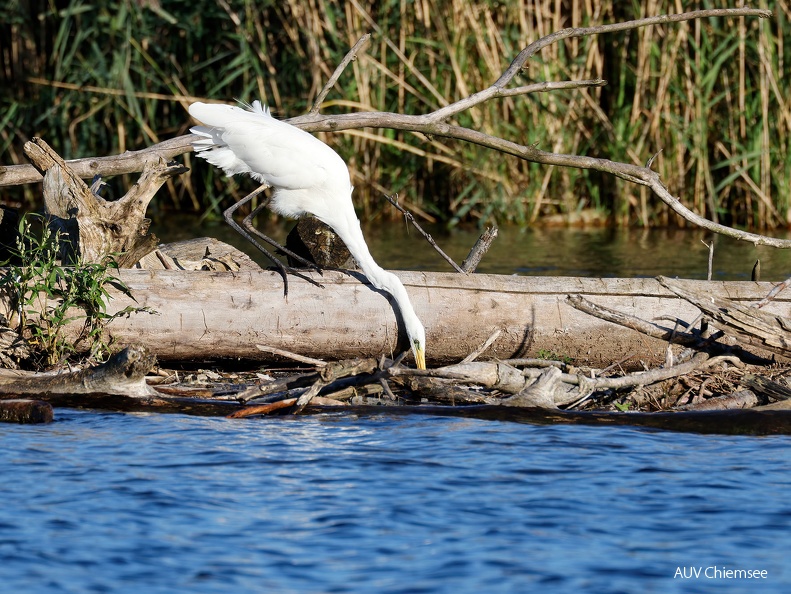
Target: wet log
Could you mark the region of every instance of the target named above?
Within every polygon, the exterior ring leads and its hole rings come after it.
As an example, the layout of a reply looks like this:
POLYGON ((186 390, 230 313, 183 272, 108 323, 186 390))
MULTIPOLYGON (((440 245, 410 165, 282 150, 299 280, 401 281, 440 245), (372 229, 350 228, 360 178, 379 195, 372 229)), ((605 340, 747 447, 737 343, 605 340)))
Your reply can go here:
POLYGON ((52 406, 48 403, 40 400, 22 399, 11 399, 0 401, 0 422, 6 422, 24 424, 31 424, 48 423, 52 421, 54 417, 52 406))
MULTIPOLYGON (((288 298, 283 297, 282 280, 277 272, 248 270, 239 272, 121 270, 118 275, 130 289, 135 301, 112 288, 108 314, 130 306, 150 308, 158 314, 138 313, 112 321, 107 327, 107 337, 123 345, 143 341, 159 360, 278 359, 259 345, 324 359, 393 356, 408 348, 404 336, 400 342, 396 313, 386 295, 373 289, 359 273, 330 271, 312 275, 324 288, 292 277, 288 298)), ((568 295, 579 294, 587 299, 653 321, 671 331, 677 318, 691 323, 699 314, 698 308, 651 279, 610 279, 503 276, 499 275, 416 272, 398 272, 427 330, 428 357, 432 365, 457 362, 486 342, 496 329, 501 332, 480 359, 504 359, 535 356, 541 351, 572 358, 576 363, 604 367, 628 357, 632 369, 664 362, 667 342, 644 336, 579 311, 565 302, 568 295)), ((748 306, 762 298, 772 287, 771 283, 688 281, 704 293, 748 306)), ((765 308, 775 313, 788 310, 791 296, 783 294, 765 308)), ((0 295, 0 313, 8 314, 8 302, 0 295)), ((79 328, 78 320, 66 333, 75 336, 79 328)))

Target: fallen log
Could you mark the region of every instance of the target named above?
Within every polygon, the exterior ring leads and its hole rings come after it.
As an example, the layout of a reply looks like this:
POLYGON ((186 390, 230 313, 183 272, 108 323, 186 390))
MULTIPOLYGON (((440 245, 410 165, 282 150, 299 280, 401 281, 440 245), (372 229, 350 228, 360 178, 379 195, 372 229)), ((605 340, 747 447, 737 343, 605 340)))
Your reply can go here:
POLYGON ((0 369, 0 394, 35 394, 41 396, 47 395, 90 394, 116 395, 139 398, 151 397, 158 393, 145 383, 145 377, 155 361, 146 348, 139 345, 133 345, 113 355, 107 362, 97 366, 69 372, 37 373, 0 369))
MULTIPOLYGON (((282 280, 277 272, 246 270, 237 272, 120 270, 117 275, 129 287, 134 300, 111 288, 108 315, 130 306, 151 308, 157 315, 142 312, 114 320, 106 327, 107 339, 123 345, 142 341, 159 360, 216 360, 220 359, 277 360, 270 349, 278 349, 312 357, 331 359, 390 356, 408 349, 404 339, 399 344, 399 331, 394 309, 385 295, 372 288, 359 273, 331 271, 312 275, 324 288, 292 277, 288 298, 283 297, 282 280)), ((567 295, 579 295, 631 315, 649 319, 694 321, 699 309, 652 279, 609 279, 542 277, 417 272, 398 272, 427 328, 428 357, 433 365, 459 361, 486 342, 495 330, 501 330, 481 359, 506 359, 538 355, 539 351, 573 359, 576 363, 602 367, 628 357, 632 369, 665 361, 666 341, 625 331, 617 325, 580 312, 565 302, 567 295)), ((687 286, 697 287, 701 292, 747 306, 761 299, 772 287, 772 283, 687 281, 687 286)), ((764 309, 776 313, 788 310, 791 297, 783 294, 764 309)), ((11 319, 7 298, 0 296, 0 313, 11 319)), ((67 336, 75 336, 81 326, 76 322, 67 328, 67 336)))

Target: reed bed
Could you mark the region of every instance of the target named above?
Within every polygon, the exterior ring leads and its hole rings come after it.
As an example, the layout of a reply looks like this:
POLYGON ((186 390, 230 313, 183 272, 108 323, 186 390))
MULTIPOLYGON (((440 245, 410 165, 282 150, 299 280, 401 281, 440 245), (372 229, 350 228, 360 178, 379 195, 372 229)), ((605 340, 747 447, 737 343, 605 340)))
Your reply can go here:
MULTIPOLYGON (((284 0, 276 3, 247 0, 118 0, 95 4, 38 0, 31 2, 4 2, 0 24, 0 164, 25 162, 21 147, 29 136, 40 135, 66 157, 110 154, 142 147, 189 130, 186 107, 194 98, 265 100, 280 117, 304 113, 349 47, 366 32, 374 33, 369 47, 344 73, 324 104, 323 111, 376 110, 421 114, 491 85, 524 45, 561 28, 617 22, 657 14, 736 6, 723 0, 696 1, 524 0, 513 2, 454 0, 284 0)), ((575 78, 605 78, 609 86, 494 100, 459 116, 458 123, 546 150, 603 157, 642 165, 660 149, 654 164, 671 190, 695 211, 727 224, 766 229, 789 225, 791 94, 787 76, 789 2, 774 5, 775 18, 768 21, 711 19, 563 42, 544 49, 521 76, 520 83, 575 78)), ((398 192, 402 202, 424 217, 452 225, 467 221, 536 224, 559 215, 571 220, 583 210, 616 225, 663 226, 680 222, 666 207, 642 188, 594 172, 556 169, 529 163, 466 144, 391 130, 360 130, 325 136, 351 165, 357 203, 364 217, 396 216, 381 196, 398 192)), ((201 163, 182 179, 169 184, 158 203, 158 209, 189 209, 212 217, 254 185, 246 180, 229 181, 201 163)), ((0 201, 34 208, 40 199, 35 191, 1 190, 0 201)))

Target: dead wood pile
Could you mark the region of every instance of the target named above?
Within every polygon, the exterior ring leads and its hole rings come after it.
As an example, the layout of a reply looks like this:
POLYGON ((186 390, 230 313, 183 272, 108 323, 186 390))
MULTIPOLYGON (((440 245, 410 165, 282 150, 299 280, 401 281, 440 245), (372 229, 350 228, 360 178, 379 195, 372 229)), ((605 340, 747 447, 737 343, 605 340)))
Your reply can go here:
POLYGON ((663 366, 625 374, 619 362, 605 369, 579 368, 568 362, 539 359, 477 361, 487 344, 457 364, 426 370, 412 369, 390 359, 361 359, 326 362, 278 352, 307 366, 300 369, 224 373, 159 369, 144 346, 130 346, 101 366, 65 373, 41 374, 7 371, 0 374, 0 399, 6 399, 0 410, 20 409, 19 395, 32 394, 52 405, 120 410, 172 412, 240 418, 274 414, 370 409, 450 414, 543 422, 587 422, 628 423, 712 431, 703 419, 708 419, 721 431, 723 420, 742 431, 745 418, 756 431, 791 432, 791 414, 774 417, 759 416, 733 417, 734 411, 791 411, 790 368, 769 358, 768 350, 788 359, 791 320, 723 300, 712 303, 711 296, 696 294, 683 281, 660 278, 660 283, 699 306, 703 313, 693 322, 675 320, 672 329, 591 303, 577 294, 567 298, 574 307, 669 343, 667 359, 663 366), (726 411, 727 416, 698 417, 708 411, 726 411), (741 345, 760 345, 762 351, 754 352, 741 345), (696 413, 694 422, 681 413, 696 413), (723 339, 740 337, 738 345, 723 339), (683 345, 683 351, 674 350, 672 345, 683 345), (752 326, 744 320, 759 320, 752 326))

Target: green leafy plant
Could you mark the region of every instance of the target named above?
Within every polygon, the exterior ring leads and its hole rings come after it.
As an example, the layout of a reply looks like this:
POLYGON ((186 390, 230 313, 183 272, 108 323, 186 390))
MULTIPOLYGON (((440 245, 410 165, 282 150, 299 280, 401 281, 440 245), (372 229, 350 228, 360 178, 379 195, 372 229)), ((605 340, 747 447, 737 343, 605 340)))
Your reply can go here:
POLYGON ((617 402, 613 402, 613 405, 621 412, 627 412, 629 411, 631 407, 631 403, 627 401, 622 403, 620 403, 616 401, 617 402))
POLYGON ((18 323, 19 333, 28 340, 36 355, 37 363, 52 366, 79 352, 81 343, 88 344, 88 359, 102 360, 109 355, 110 345, 103 340, 103 328, 113 319, 139 311, 151 311, 146 308, 128 307, 112 314, 107 314, 106 307, 109 298, 108 287, 113 286, 129 297, 133 298, 127 286, 111 272, 119 267, 112 257, 100 263, 77 262, 76 266, 62 266, 58 260, 61 249, 61 235, 49 227, 43 217, 27 214, 20 220, 18 237, 10 259, 0 264, 5 267, 0 280, 0 291, 5 292, 9 299, 18 323), (83 325, 76 339, 70 340, 64 332, 69 322, 83 319, 83 325), (37 234, 30 219, 38 219, 42 230, 37 234))
POLYGON ((559 361, 566 364, 569 364, 573 362, 573 360, 570 356, 556 354, 556 353, 550 350, 544 349, 539 349, 537 353, 537 358, 547 360, 555 361, 559 361))

